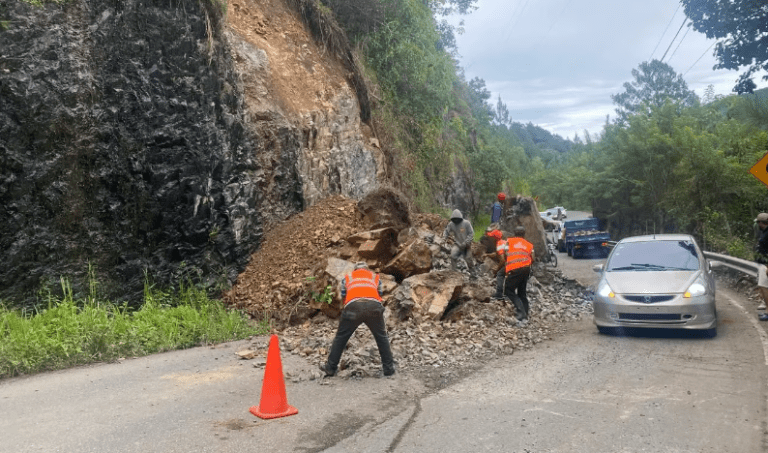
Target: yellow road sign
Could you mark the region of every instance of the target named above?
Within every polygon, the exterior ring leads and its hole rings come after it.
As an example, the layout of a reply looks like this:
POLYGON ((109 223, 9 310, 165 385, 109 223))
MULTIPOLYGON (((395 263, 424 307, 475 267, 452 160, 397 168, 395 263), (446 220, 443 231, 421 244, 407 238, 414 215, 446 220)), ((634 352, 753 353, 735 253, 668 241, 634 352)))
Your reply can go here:
POLYGON ((762 182, 768 186, 768 153, 765 154, 754 166, 750 168, 750 173, 762 182))

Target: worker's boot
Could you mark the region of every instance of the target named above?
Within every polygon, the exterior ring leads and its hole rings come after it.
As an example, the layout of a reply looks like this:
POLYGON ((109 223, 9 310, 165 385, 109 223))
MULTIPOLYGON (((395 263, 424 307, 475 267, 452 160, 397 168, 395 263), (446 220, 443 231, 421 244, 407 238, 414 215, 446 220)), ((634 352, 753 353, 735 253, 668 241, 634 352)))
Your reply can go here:
POLYGON ((320 370, 324 372, 326 377, 331 377, 336 375, 337 371, 338 370, 331 370, 331 369, 327 363, 324 363, 319 366, 320 370))

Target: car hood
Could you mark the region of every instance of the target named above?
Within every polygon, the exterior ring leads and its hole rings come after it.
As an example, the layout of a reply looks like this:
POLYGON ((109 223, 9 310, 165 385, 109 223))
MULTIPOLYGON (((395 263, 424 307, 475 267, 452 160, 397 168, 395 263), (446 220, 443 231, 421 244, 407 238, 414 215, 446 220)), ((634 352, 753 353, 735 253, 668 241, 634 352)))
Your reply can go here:
POLYGON ((701 271, 621 271, 605 272, 603 277, 613 291, 618 294, 659 294, 682 293, 686 291, 690 285, 698 276, 701 271))

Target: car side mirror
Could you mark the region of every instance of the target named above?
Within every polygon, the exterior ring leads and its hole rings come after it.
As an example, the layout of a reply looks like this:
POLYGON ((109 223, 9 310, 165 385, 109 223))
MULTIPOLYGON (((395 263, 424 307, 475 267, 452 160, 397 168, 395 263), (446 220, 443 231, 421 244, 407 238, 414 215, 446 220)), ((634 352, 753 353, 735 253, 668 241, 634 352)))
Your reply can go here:
POLYGON ((603 264, 597 264, 592 267, 593 271, 599 273, 603 272, 604 268, 603 264))
POLYGON ((713 260, 707 260, 708 266, 710 270, 726 268, 725 264, 719 261, 713 260))

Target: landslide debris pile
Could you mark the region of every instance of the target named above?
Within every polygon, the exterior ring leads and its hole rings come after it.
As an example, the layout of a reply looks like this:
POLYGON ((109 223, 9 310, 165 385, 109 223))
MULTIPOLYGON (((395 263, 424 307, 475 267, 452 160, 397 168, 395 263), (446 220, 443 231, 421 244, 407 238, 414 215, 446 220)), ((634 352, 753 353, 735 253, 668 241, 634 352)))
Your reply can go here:
POLYGON ((327 198, 290 218, 265 234, 261 247, 252 257, 250 262, 233 287, 225 296, 225 301, 231 305, 244 310, 256 319, 269 319, 279 325, 287 323, 292 316, 305 319, 309 314, 308 304, 313 292, 322 291, 316 283, 314 274, 317 267, 327 256, 335 251, 342 240, 363 228, 362 219, 357 212, 356 201, 340 196, 327 198))
MULTIPOLYGON (((399 195, 382 188, 358 202, 339 196, 327 198, 266 233, 261 249, 253 255, 248 267, 225 297, 226 302, 247 312, 256 319, 268 319, 281 339, 281 349, 320 364, 326 359, 337 326, 341 303, 337 290, 339 281, 352 267, 354 262, 363 260, 382 275, 385 318, 396 363, 400 370, 419 367, 451 367, 474 364, 481 360, 527 348, 552 337, 562 322, 578 318, 591 311, 590 294, 575 281, 564 278, 559 270, 535 263, 529 284, 530 322, 522 325, 516 321, 510 301, 491 299, 495 284, 489 259, 483 257, 484 247, 476 243, 472 249, 480 270, 478 278, 471 278, 465 267, 450 271, 449 246, 440 240, 447 220, 435 215, 410 213, 399 195)), ((362 325, 351 338, 340 365, 339 376, 375 376, 381 371, 378 350, 370 332, 362 325)), ((292 380, 316 379, 322 376, 320 370, 308 370, 292 380)), ((266 351, 268 343, 259 338, 251 347, 256 353, 266 351)))

